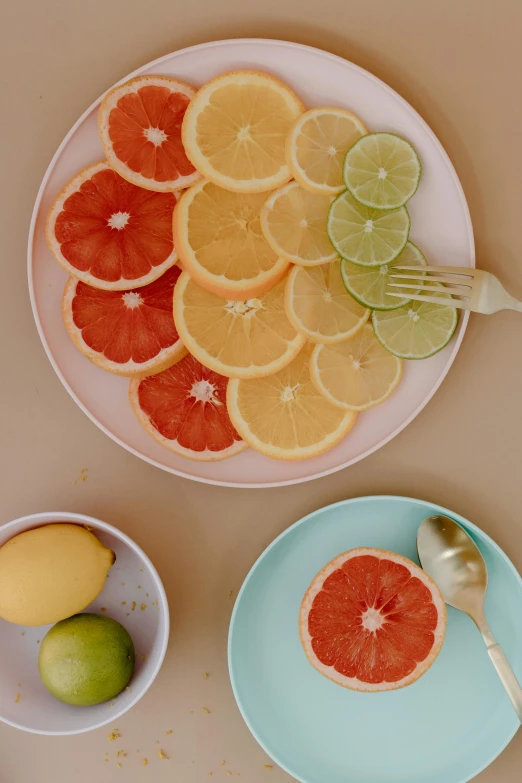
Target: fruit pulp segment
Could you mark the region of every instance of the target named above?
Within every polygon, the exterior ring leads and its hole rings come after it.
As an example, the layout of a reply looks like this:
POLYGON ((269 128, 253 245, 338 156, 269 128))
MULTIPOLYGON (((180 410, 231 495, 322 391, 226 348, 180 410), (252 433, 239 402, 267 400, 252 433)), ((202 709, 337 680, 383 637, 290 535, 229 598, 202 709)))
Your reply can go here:
POLYGON ((81 331, 84 342, 92 349, 102 354, 111 361, 124 364, 130 361, 141 363, 148 361, 160 353, 162 349, 170 347, 179 339, 174 323, 172 312, 174 286, 181 272, 178 266, 169 269, 162 277, 150 284, 134 291, 125 292, 100 290, 78 281, 72 304, 72 312, 74 323, 81 331))
POLYGON ((81 271, 89 271, 96 278, 108 281, 116 281, 122 278, 132 280, 142 277, 164 262, 173 253, 172 215, 176 200, 175 194, 151 192, 127 182, 115 172, 106 169, 96 173, 84 182, 79 189, 68 197, 56 219, 55 236, 64 257, 72 266, 81 271))
POLYGON ((350 558, 328 577, 313 602, 308 619, 308 629, 312 639, 312 648, 320 662, 333 668, 342 675, 368 683, 397 682, 412 673, 418 664, 427 658, 434 645, 438 614, 429 589, 402 564, 368 555, 350 558))
POLYGON ((180 176, 187 176, 194 173, 195 169, 186 156, 181 139, 181 128, 184 115, 189 102, 189 97, 179 92, 174 92, 166 87, 155 85, 146 85, 133 92, 123 95, 110 113, 108 130, 115 155, 133 171, 145 177, 161 182, 174 181, 180 176))

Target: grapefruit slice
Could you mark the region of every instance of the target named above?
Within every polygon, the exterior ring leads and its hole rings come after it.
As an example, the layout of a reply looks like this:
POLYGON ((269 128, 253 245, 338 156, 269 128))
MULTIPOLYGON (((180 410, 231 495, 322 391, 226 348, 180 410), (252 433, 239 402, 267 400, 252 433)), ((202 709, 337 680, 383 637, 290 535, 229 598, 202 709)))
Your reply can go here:
POLYGON ((115 374, 132 377, 143 377, 165 370, 181 359, 187 353, 175 328, 172 312, 174 286, 182 271, 175 265, 159 279, 142 288, 125 292, 99 290, 71 277, 65 288, 62 306, 62 312, 66 328, 77 348, 99 367, 115 374))
POLYGON ((169 77, 148 75, 135 78, 114 88, 105 95, 100 107, 98 119, 100 135, 108 161, 115 170, 128 181, 141 187, 157 191, 169 191, 182 189, 194 183, 200 176, 186 156, 181 137, 181 127, 186 110, 196 91, 188 85, 169 77))
POLYGON ((88 285, 109 290, 125 290, 146 285, 159 277, 178 260, 172 234, 172 217, 177 197, 172 193, 154 193, 129 183, 112 170, 107 162, 100 162, 84 169, 66 185, 53 204, 47 220, 46 235, 49 246, 59 264, 69 273, 88 285))
POLYGON ((312 582, 301 604, 299 623, 301 640, 310 663, 321 673, 338 684, 357 691, 387 691, 410 685, 428 670, 439 653, 444 639, 446 624, 445 602, 438 587, 429 576, 409 559, 388 551, 370 548, 357 548, 337 556, 320 571, 312 582))
POLYGON ((172 367, 156 375, 141 380, 135 379, 130 381, 129 400, 138 420, 150 435, 161 444, 179 455, 200 461, 214 461, 231 457, 248 447, 233 427, 227 411, 226 398, 228 379, 205 367, 190 354, 172 367))

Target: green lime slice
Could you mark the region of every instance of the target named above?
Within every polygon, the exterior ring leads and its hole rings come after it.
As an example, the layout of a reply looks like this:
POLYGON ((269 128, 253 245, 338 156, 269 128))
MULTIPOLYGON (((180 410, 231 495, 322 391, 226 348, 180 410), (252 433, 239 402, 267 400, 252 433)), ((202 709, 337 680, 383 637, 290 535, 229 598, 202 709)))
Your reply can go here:
POLYGON ((405 246, 409 235, 410 219, 406 207, 391 211, 386 211, 371 209, 357 202, 349 192, 345 191, 333 201, 328 214, 327 229, 330 240, 337 252, 342 258, 362 266, 373 267, 389 263, 398 256, 405 246))
MULTIPOLYGON (((391 311, 373 311, 372 316, 372 321, 376 336, 383 346, 389 350, 395 356, 406 359, 426 359, 444 348, 450 341, 455 331, 458 321, 457 310, 449 304, 446 306, 417 301, 412 302, 398 309, 391 311)), ((451 302, 452 297, 444 292, 444 288, 441 284, 441 293, 436 295, 447 299, 451 302)))
POLYGON ((418 156, 411 144, 395 134, 379 132, 366 135, 360 138, 348 151, 345 158, 343 175, 346 187, 360 203, 371 208, 387 210, 400 208, 413 196, 417 189, 420 180, 421 166, 418 156))
MULTIPOLYGON (((411 295, 418 293, 418 290, 409 291, 403 291, 399 288, 395 289, 395 293, 404 293, 404 299, 389 296, 386 292, 386 287, 391 280, 390 275, 395 267, 399 265, 417 266, 421 267, 426 265, 426 260, 423 254, 416 245, 409 241, 400 254, 392 261, 379 267, 366 268, 344 260, 341 266, 341 271, 344 284, 348 292, 363 306, 375 310, 389 311, 397 309, 409 303, 411 295)), ((402 271, 401 274, 408 275, 408 271, 402 271)))

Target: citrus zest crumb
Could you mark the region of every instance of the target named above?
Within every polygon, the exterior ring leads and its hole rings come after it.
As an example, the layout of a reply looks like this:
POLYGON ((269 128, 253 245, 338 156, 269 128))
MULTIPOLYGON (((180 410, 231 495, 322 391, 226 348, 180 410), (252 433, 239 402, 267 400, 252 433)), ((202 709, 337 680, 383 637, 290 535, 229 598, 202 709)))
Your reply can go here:
POLYGON ((146 655, 142 654, 140 656, 142 661, 145 661, 146 659, 146 655))
POLYGON ((226 770, 226 775, 231 776, 232 774, 233 773, 229 770, 226 770))
POLYGON ((162 749, 158 749, 158 755, 159 759, 164 760, 168 760, 168 758, 164 751, 162 749))
POLYGON ((126 615, 128 618, 130 616, 130 612, 127 612, 126 615))
POLYGON ((221 766, 225 766, 226 762, 226 760, 224 760, 221 762, 221 766))
POLYGON ((271 765, 264 765, 264 769, 269 770, 270 770, 274 767, 271 765))
POLYGON ((19 703, 21 698, 21 693, 19 692, 16 694, 15 703, 19 703))
POLYGON ((122 764, 121 766, 121 763, 117 763, 116 766, 117 768, 121 768, 122 764))
POLYGON ((118 729, 116 728, 110 734, 109 733, 107 738, 108 740, 109 741, 113 741, 121 737, 121 735, 118 729))
POLYGON ((126 605, 127 603, 126 601, 122 601, 121 604, 122 605, 126 605))
POLYGON ((103 760, 107 763, 109 763, 109 759, 107 758, 106 758, 103 760))
POLYGON ((202 711, 203 711, 207 714, 211 714, 211 712, 208 708, 204 707, 202 707, 202 711))
POLYGON ((25 635, 25 631, 20 633, 22 634, 20 635, 24 636, 25 635))
POLYGON ((107 611, 107 608, 105 607, 101 607, 100 611, 105 612, 107 611))
POLYGON ((142 589, 142 586, 140 585, 136 586, 139 588, 137 589, 142 589))
POLYGON ((142 758, 141 762, 143 766, 149 765, 148 764, 148 759, 144 757, 145 758, 142 758))
POLYGON ((173 731, 174 730, 170 729, 166 731, 166 734, 169 735, 173 733, 173 731))
POLYGON ((133 612, 136 608, 136 601, 133 601, 131 607, 131 608, 133 612))
POLYGON ((142 603, 140 607, 140 608, 142 611, 146 609, 147 608, 147 604, 146 603, 142 603))
POLYGON ((231 589, 228 594, 230 598, 233 594, 233 592, 231 589))
POLYGON ((203 675, 203 677, 205 680, 209 678, 209 673, 207 672, 206 671, 203 675))

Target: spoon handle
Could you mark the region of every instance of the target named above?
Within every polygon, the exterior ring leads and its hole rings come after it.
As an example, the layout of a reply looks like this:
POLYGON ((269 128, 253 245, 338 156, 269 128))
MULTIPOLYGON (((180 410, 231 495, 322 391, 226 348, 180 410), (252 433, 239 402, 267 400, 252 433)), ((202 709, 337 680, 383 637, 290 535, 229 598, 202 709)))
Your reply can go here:
POLYGON ((487 646, 489 656, 509 697, 521 723, 522 723, 522 689, 501 647, 495 642, 489 643, 490 639, 485 639, 487 646))

